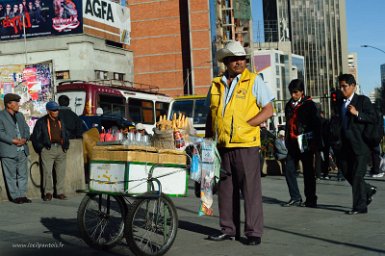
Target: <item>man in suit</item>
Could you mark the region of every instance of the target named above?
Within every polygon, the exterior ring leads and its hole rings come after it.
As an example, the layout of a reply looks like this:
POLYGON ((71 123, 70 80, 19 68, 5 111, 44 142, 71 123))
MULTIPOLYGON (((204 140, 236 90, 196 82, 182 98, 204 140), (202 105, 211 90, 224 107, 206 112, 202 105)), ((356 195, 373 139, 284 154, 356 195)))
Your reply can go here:
POLYGON ((365 142, 362 136, 366 123, 371 123, 375 122, 375 114, 374 109, 369 98, 355 93, 356 83, 354 76, 350 74, 341 74, 338 79, 343 98, 339 105, 340 106, 341 136, 342 140, 341 161, 341 166, 343 174, 352 187, 353 201, 352 210, 346 213, 350 215, 361 214, 367 213, 367 206, 372 202, 372 197, 376 192, 376 187, 369 184, 364 181, 364 176, 366 172, 366 168, 370 155, 370 148, 365 142))
POLYGON ((27 157, 29 154, 29 149, 27 143, 30 137, 30 133, 29 128, 22 113, 19 112, 19 107, 20 95, 9 93, 4 96, 4 103, 5 109, 0 112, 0 155, 2 162, 2 166, 7 186, 11 201, 18 204, 31 203, 31 200, 26 197, 28 181, 27 157))

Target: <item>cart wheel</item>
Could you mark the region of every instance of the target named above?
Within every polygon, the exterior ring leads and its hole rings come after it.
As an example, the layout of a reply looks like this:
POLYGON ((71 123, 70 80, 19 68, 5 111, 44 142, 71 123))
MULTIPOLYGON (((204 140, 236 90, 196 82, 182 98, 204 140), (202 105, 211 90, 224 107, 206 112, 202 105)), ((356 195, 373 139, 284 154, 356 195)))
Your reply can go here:
POLYGON ((79 207, 77 217, 79 230, 82 238, 89 246, 99 249, 109 249, 119 243, 123 237, 124 227, 124 221, 127 211, 127 206, 122 196, 116 196, 104 194, 95 194, 87 193, 83 199, 79 207))
POLYGON ((124 234, 128 245, 133 253, 138 256, 157 256, 165 254, 171 247, 176 237, 178 225, 178 219, 176 209, 170 198, 162 194, 160 198, 144 199, 138 199, 134 201, 129 212, 128 213, 125 222, 125 230, 124 234))

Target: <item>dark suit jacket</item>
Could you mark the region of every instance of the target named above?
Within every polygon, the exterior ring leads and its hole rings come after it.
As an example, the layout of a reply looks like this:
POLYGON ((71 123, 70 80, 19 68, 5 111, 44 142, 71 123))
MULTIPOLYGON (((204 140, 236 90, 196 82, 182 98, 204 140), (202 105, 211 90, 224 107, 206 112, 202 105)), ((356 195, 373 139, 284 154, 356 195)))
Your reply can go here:
MULTIPOLYGON (((374 123, 376 118, 375 115, 375 111, 371 102, 369 98, 363 95, 354 94, 354 95, 350 103, 352 105, 356 108, 359 113, 358 117, 354 116, 347 112, 348 118, 347 128, 345 131, 342 127, 341 131, 341 135, 343 139, 343 146, 342 153, 346 152, 345 147, 350 147, 356 156, 357 155, 368 154, 370 151, 370 149, 363 139, 363 135, 365 127, 367 123, 374 123), (359 97, 363 97, 360 102, 359 97)), ((342 108, 345 102, 341 101, 339 110, 342 114, 342 108)), ((342 116, 340 121, 342 122, 342 116)))
MULTIPOLYGON (((17 154, 17 146, 12 143, 12 140, 17 137, 16 130, 16 125, 10 115, 5 109, 0 112, 0 157, 16 158, 17 154)), ((29 140, 30 136, 30 129, 26 122, 23 114, 19 112, 16 114, 16 118, 22 138, 29 140)), ((29 154, 29 149, 27 144, 24 144, 24 150, 27 156, 29 154)))

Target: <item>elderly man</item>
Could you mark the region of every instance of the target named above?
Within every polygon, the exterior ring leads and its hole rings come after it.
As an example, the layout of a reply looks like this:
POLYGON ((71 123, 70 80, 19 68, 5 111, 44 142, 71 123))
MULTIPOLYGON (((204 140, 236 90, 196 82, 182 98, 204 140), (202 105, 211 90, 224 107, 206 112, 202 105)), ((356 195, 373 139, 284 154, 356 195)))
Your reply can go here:
POLYGON ((2 166, 9 194, 12 202, 19 204, 26 203, 31 203, 31 200, 26 197, 28 181, 28 177, 27 156, 29 155, 29 151, 27 143, 30 137, 30 133, 29 128, 22 113, 19 112, 19 107, 20 95, 9 93, 4 96, 4 103, 5 109, 0 112, 0 155, 2 162, 2 166))
POLYGON ((32 134, 32 141, 35 151, 40 154, 43 173, 43 201, 51 201, 54 194, 54 188, 52 176, 53 167, 55 166, 56 178, 56 191, 55 198, 62 200, 66 199, 64 192, 64 186, 66 166, 66 152, 69 147, 69 140, 64 123, 59 119, 59 105, 53 101, 49 101, 46 105, 47 115, 42 117, 37 121, 32 134))
POLYGON ((217 51, 217 59, 226 66, 226 72, 220 77, 214 78, 207 99, 210 104, 210 111, 207 119, 206 132, 206 137, 211 137, 217 140, 218 147, 222 160, 222 170, 218 193, 219 199, 219 210, 221 233, 209 236, 209 240, 218 241, 238 239, 240 235, 240 190, 244 198, 245 210, 245 220, 244 233, 247 238, 247 245, 260 245, 263 228, 263 217, 260 172, 260 124, 272 116, 273 112, 272 100, 273 96, 261 77, 249 71, 246 67, 246 52, 240 43, 236 41, 229 41, 222 50, 217 51))

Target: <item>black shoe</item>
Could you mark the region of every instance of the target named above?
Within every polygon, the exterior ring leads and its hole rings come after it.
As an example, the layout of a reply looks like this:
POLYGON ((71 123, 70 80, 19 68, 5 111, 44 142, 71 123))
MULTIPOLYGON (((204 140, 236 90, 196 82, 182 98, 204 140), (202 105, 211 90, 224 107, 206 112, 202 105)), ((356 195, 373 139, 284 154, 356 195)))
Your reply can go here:
POLYGON ((372 186, 369 191, 367 199, 367 205, 368 205, 372 202, 373 198, 373 197, 376 193, 377 191, 375 186, 372 186))
POLYGON ((347 211, 346 214, 350 215, 365 214, 368 212, 367 209, 362 209, 364 210, 355 210, 347 211))
POLYGON ((251 237, 247 237, 247 245, 259 245, 261 242, 261 238, 259 237, 255 237, 249 236, 251 237))
POLYGON ((302 200, 301 199, 299 200, 291 200, 288 202, 281 205, 283 207, 299 206, 302 204, 302 200))
POLYGON ((47 193, 43 196, 43 200, 46 201, 51 201, 53 196, 52 195, 51 193, 47 193))
POLYGON ((225 234, 221 233, 223 234, 216 235, 212 235, 208 236, 208 240, 217 241, 232 240, 236 239, 235 238, 235 236, 233 236, 225 234))
POLYGON ((302 203, 301 206, 301 207, 316 208, 317 208, 317 203, 315 202, 310 202, 306 201, 302 203))
POLYGON ((23 204, 24 203, 22 199, 23 198, 17 197, 19 198, 12 199, 11 202, 18 204, 23 204))
POLYGON ((22 197, 21 199, 23 203, 32 203, 32 201, 26 197, 22 197))

